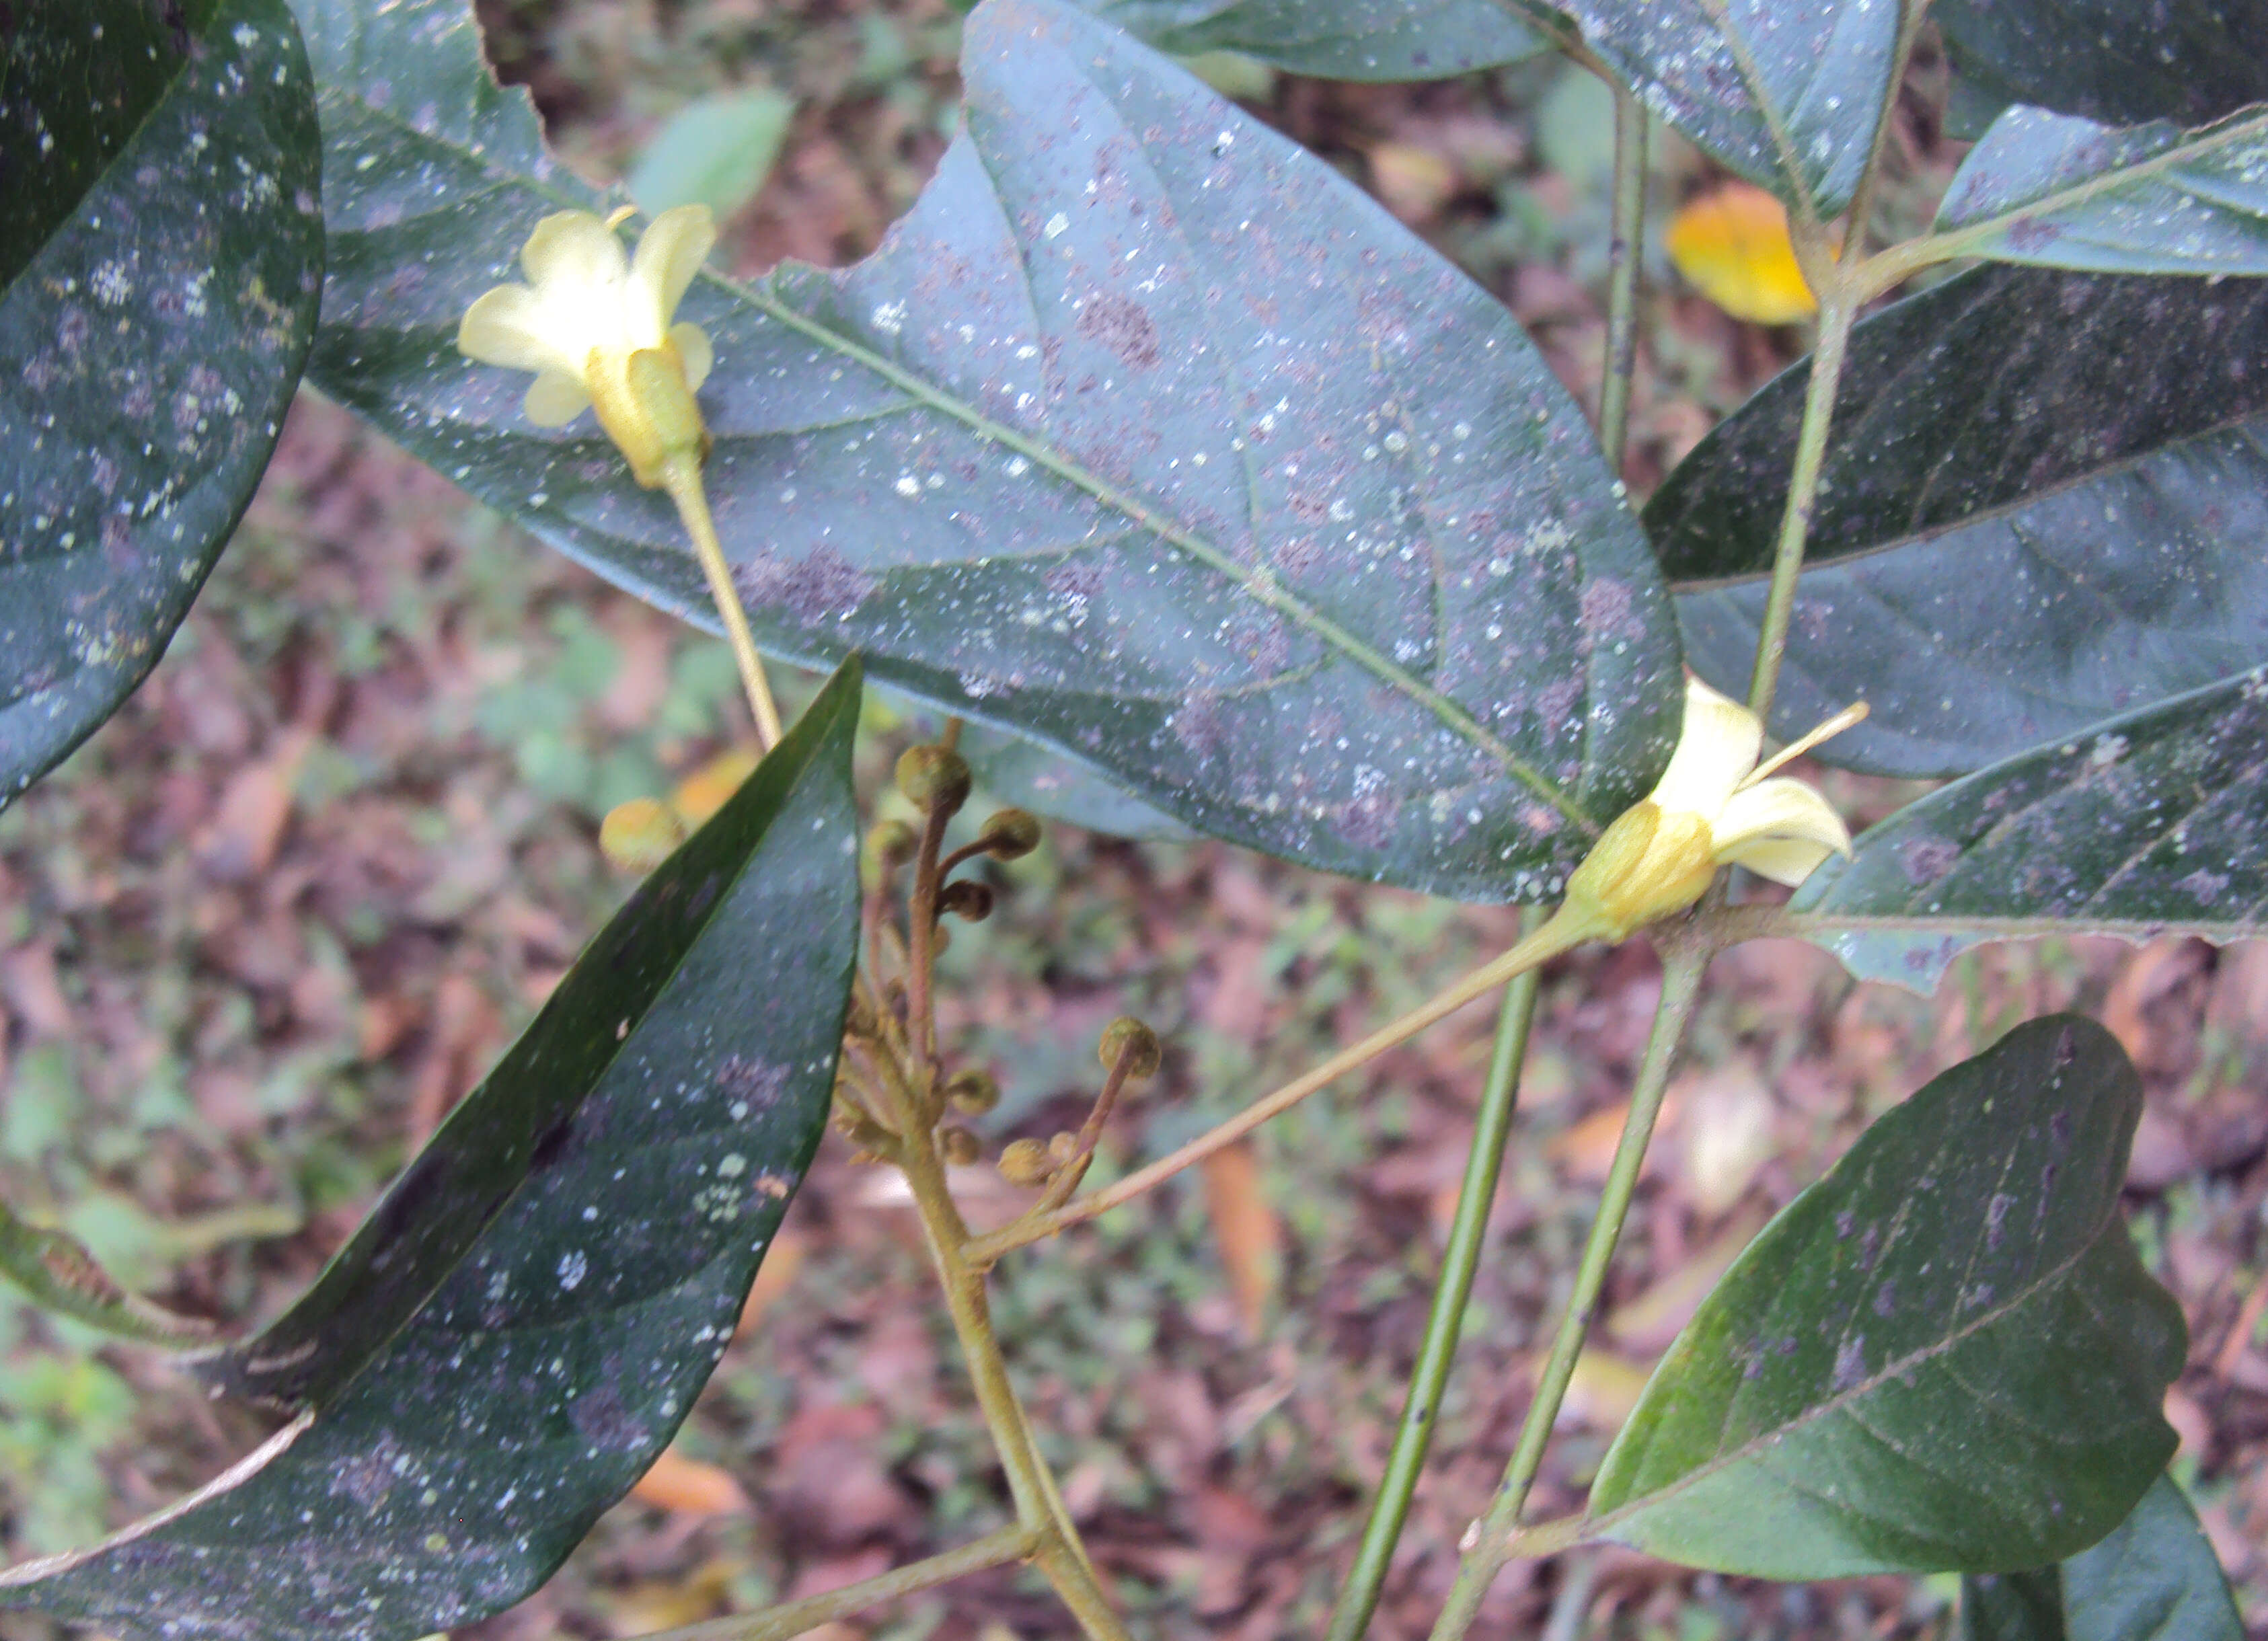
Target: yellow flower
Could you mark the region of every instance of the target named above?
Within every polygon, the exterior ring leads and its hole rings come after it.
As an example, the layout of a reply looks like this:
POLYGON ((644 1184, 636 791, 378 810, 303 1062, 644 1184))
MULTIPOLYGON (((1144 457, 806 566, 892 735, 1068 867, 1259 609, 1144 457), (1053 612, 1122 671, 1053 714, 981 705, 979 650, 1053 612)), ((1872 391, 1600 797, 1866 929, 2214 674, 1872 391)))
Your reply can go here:
POLYGON ((1564 910, 1576 923, 1616 940, 1700 899, 1719 866, 1735 863, 1783 884, 1798 885, 1833 851, 1849 855, 1852 841, 1843 822, 1815 789, 1790 777, 1765 778, 1786 762, 1864 716, 1863 703, 1831 720, 1759 768, 1764 727, 1754 712, 1690 679, 1680 740, 1670 763, 1652 794, 1617 817, 1569 880, 1564 910))
POLYGON ((460 352, 479 362, 537 372, 523 404, 526 416, 539 426, 564 426, 588 407, 626 457, 639 484, 660 489, 672 458, 689 456, 696 467, 707 453, 708 435, 693 395, 709 373, 712 351, 704 333, 691 322, 671 323, 679 302, 717 239, 710 208, 696 204, 677 207, 654 217, 629 260, 614 230, 631 213, 627 208, 605 219, 579 210, 549 215, 539 223, 519 254, 530 283, 500 285, 480 297, 464 315, 456 341, 460 352))

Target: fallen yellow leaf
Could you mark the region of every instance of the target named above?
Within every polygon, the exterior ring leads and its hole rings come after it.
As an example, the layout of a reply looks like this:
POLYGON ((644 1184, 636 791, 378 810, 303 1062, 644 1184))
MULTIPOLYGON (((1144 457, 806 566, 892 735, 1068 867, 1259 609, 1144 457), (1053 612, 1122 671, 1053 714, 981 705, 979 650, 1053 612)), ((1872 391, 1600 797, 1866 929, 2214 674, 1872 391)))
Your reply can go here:
POLYGON ((684 779, 671 795, 669 806, 688 828, 697 828, 715 814, 752 775, 758 760, 752 751, 737 747, 719 754, 684 779))
POLYGON ((731 1475, 715 1465, 687 1457, 674 1446, 665 1449, 631 1490, 633 1497, 643 1503, 667 1510, 701 1515, 744 1512, 753 1508, 747 1494, 731 1475))
POLYGON ((1817 303, 1800 270, 1789 236, 1785 209, 1776 197, 1754 186, 1735 183, 1688 202, 1675 215, 1665 239, 1669 255, 1680 273, 1713 303, 1735 318, 1764 324, 1786 324, 1815 313, 1817 303))
POLYGON ((1281 1274, 1281 1225, 1267 1196, 1256 1155, 1246 1142, 1226 1146, 1204 1159, 1202 1166, 1207 1205, 1240 1319, 1248 1340, 1261 1339, 1281 1274))
POLYGON ((600 853, 617 869, 643 875, 657 869, 687 837, 687 828, 670 810, 652 798, 637 798, 617 806, 602 819, 599 836, 600 853))

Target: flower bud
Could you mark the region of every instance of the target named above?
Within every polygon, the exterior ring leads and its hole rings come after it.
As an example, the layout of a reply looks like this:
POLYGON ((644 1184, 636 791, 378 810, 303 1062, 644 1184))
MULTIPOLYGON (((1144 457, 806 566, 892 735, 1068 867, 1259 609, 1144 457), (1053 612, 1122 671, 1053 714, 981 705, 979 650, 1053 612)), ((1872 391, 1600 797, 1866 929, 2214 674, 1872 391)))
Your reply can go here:
POLYGON ((1123 1057, 1127 1063, 1127 1074, 1130 1078, 1145 1080, 1156 1075, 1161 1062, 1161 1046, 1155 1032, 1144 1022, 1131 1016, 1120 1016, 1106 1027, 1100 1041, 1099 1057, 1104 1067, 1115 1069, 1123 1057))
POLYGON ((988 1071, 976 1068, 967 1068, 954 1074, 946 1083, 944 1092, 948 1101, 957 1110, 974 1115, 981 1115, 993 1110, 999 1102, 1000 1090, 996 1079, 988 1071))
POLYGON ((1030 853, 1041 842, 1042 828, 1038 820, 1027 812, 1017 807, 999 810, 985 821, 982 833, 989 854, 998 861, 1014 860, 1030 853))
POLYGON ((969 1166, 978 1161, 982 1155, 982 1147, 977 1137, 968 1129, 956 1126, 945 1129, 939 1136, 940 1146, 945 1161, 952 1166, 969 1166))
POLYGON ((914 828, 902 820, 890 819, 877 823, 866 833, 862 853, 862 874, 871 882, 880 883, 892 869, 912 856, 919 841, 914 828))
POLYGON ((971 923, 983 922, 994 909, 995 895, 991 887, 978 881, 961 879, 946 885, 938 896, 939 915, 956 915, 971 923))
POLYGON ((996 1164, 998 1171, 1011 1184, 1028 1188, 1044 1185, 1058 1166, 1050 1156, 1048 1145, 1037 1139, 1023 1138, 1011 1142, 1003 1151, 996 1164))
POLYGON ((904 797, 925 812, 954 813, 967 801, 973 779, 966 760, 945 747, 932 745, 919 745, 907 749, 900 757, 895 770, 896 782, 904 797))

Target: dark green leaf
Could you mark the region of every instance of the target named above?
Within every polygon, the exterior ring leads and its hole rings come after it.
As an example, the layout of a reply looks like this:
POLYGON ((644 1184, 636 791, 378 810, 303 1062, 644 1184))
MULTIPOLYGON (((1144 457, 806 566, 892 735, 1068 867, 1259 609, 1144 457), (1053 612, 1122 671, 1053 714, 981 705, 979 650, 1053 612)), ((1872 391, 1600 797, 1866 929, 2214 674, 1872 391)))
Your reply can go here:
POLYGON ((2268 14, 2253 0, 1940 0, 1931 11, 1962 72, 2007 101, 2018 101, 2118 125, 2167 120, 2183 126, 2201 126, 2256 101, 2268 100, 2268 14))
POLYGON ((1828 1176, 1801 1194, 1745 1251, 1667 1355, 1604 1461, 1590 1500, 1588 1532, 1683 1564, 1780 1578, 1816 1578, 1889 1571, 2007 1571, 2058 1559, 2095 1542, 2125 1516, 2175 1450, 2159 1404, 2184 1359, 2181 1308, 2141 1268, 2118 1213, 2118 1194, 2141 1099, 2140 1083, 2114 1037, 2085 1018, 2057 1015, 2021 1025, 1989 1051, 1944 1073, 1874 1125, 1828 1176))
POLYGON ((1889 0, 1812 0, 1800 6, 1772 0, 1513 0, 1550 39, 1586 47, 1637 92, 1651 109, 1736 173, 1822 218, 1841 211, 1857 186, 1887 97, 1901 9, 1889 0))
POLYGON ((213 0, 163 9, 138 0, 18 7, 0 71, 0 806, 44 773, 103 721, 148 673, 184 615, 263 471, 313 331, 322 259, 318 133, 306 59, 284 0, 213 0))
MULTIPOLYGON (((804 662, 863 649, 879 681, 1057 748, 1196 828, 1327 869, 1492 899, 1549 894, 1602 824, 1648 790, 1679 717, 1678 653, 1653 564, 1579 415, 1512 318, 1338 176, 1124 34, 1051 0, 992 0, 967 26, 968 130, 880 254, 839 274, 792 267, 759 285, 697 283, 682 312, 708 328, 719 363, 703 398, 718 444, 707 482, 762 645, 804 662)), ((451 342, 465 305, 498 279, 537 218, 584 195, 526 174, 537 138, 525 104, 497 102, 466 32, 436 28, 463 0, 422 0, 385 14, 395 34, 356 42, 310 11, 324 92, 335 256, 314 379, 470 489, 646 598, 704 621, 708 597, 666 501, 636 489, 590 422, 546 435, 519 417, 525 379, 460 360, 451 342)))
POLYGON ((502 1610, 538 1586, 668 1441, 723 1350, 762 1254, 815 1148, 827 1113, 857 939, 856 815, 849 764, 860 690, 854 664, 840 675, 736 796, 641 888, 582 959, 523 1046, 450 1122, 299 1308, 225 1365, 224 1380, 316 1400, 294 1424, 188 1503, 91 1549, 0 1576, 0 1607, 34 1608, 133 1641, 407 1641, 502 1610))
POLYGON ((2268 272, 2268 114, 2253 112, 2194 132, 2164 122, 2118 129, 2029 107, 2003 114, 1965 159, 1941 203, 1935 228, 1956 236, 1960 253, 1999 261, 2107 272, 2257 276, 2268 272))
MULTIPOLYGON (((2268 461, 2258 420, 2268 407, 2268 285, 1983 268, 1896 305, 1858 327, 1832 436, 1773 723, 1791 736, 1858 697, 1872 705, 1869 721, 1820 749, 1824 761, 1874 772, 1919 776, 1962 775, 2043 741, 2268 661, 2268 574, 2256 544, 2268 530, 2268 461)), ((1646 520, 1674 575, 1722 578, 1683 588, 1678 607, 1692 666, 1719 688, 1743 687, 1752 659, 1808 367, 1800 364, 1770 385, 1695 448, 1649 504, 1646 520)))
POLYGON ((2117 931, 2136 938, 2188 931, 2221 941, 2268 934, 2268 669, 2259 669, 2099 725, 2081 736, 2030 751, 1929 794, 1860 836, 1852 861, 1830 860, 1803 887, 1793 904, 1807 931, 1859 974, 1927 990, 1958 951, 1984 940, 2082 931, 2117 931))
POLYGON ((1516 20, 1498 0, 1075 0, 1082 8, 1124 29, 1158 49, 1185 55, 1225 49, 1244 53, 1297 73, 1356 81, 1410 81, 1441 78, 1522 60, 1545 48, 1543 40, 1516 20))
POLYGON ((2186 1498, 2171 1478, 2161 1475, 2122 1525, 2098 1544, 2056 1566, 2003 1576, 1980 1575, 1963 1581, 1959 1641, 2244 1641, 2243 1627, 2224 1575, 2186 1498))

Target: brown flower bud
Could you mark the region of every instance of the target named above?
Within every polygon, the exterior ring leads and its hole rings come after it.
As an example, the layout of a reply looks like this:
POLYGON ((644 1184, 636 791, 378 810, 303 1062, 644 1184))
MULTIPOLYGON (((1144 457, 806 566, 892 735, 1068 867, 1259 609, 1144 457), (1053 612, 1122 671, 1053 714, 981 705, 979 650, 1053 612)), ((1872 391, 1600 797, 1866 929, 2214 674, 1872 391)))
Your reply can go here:
POLYGON ((902 820, 891 819, 879 822, 868 831, 865 840, 862 864, 863 873, 870 881, 880 882, 894 867, 913 856, 919 840, 913 828, 902 820))
POLYGON ((1036 1188, 1045 1184, 1058 1165, 1049 1155, 1049 1147, 1038 1139, 1022 1138, 1010 1143, 1003 1151, 996 1165, 1002 1176, 1012 1184, 1027 1188, 1036 1188))
POLYGON ((990 887, 980 881, 960 879, 946 885, 939 894, 937 908, 940 915, 956 915, 972 923, 983 921, 994 909, 995 894, 990 887))
POLYGON ((939 745, 920 745, 909 748, 901 755, 896 767, 896 783, 908 799, 924 811, 954 814, 966 801, 973 782, 968 762, 956 753, 939 745))
POLYGON ((1123 1056, 1128 1061, 1127 1072, 1130 1078, 1145 1080, 1157 1073, 1161 1062, 1161 1046, 1155 1032, 1144 1022, 1131 1016, 1122 1016, 1111 1021, 1101 1035, 1099 1049, 1100 1061, 1106 1068, 1116 1068, 1123 1056))
POLYGON ((983 1069, 968 1068, 954 1073, 945 1084, 945 1096, 955 1109, 974 1115, 981 1115, 996 1108, 1000 1098, 1000 1090, 995 1078, 983 1069))
POLYGON ((1004 861, 1017 859, 1030 853, 1041 842, 1042 828, 1038 819, 1019 807, 999 810, 986 820, 981 835, 992 858, 1004 861))
POLYGON ((956 1126, 945 1129, 939 1137, 944 1159, 953 1166, 968 1166, 977 1162, 982 1155, 982 1146, 977 1136, 967 1129, 956 1126))

